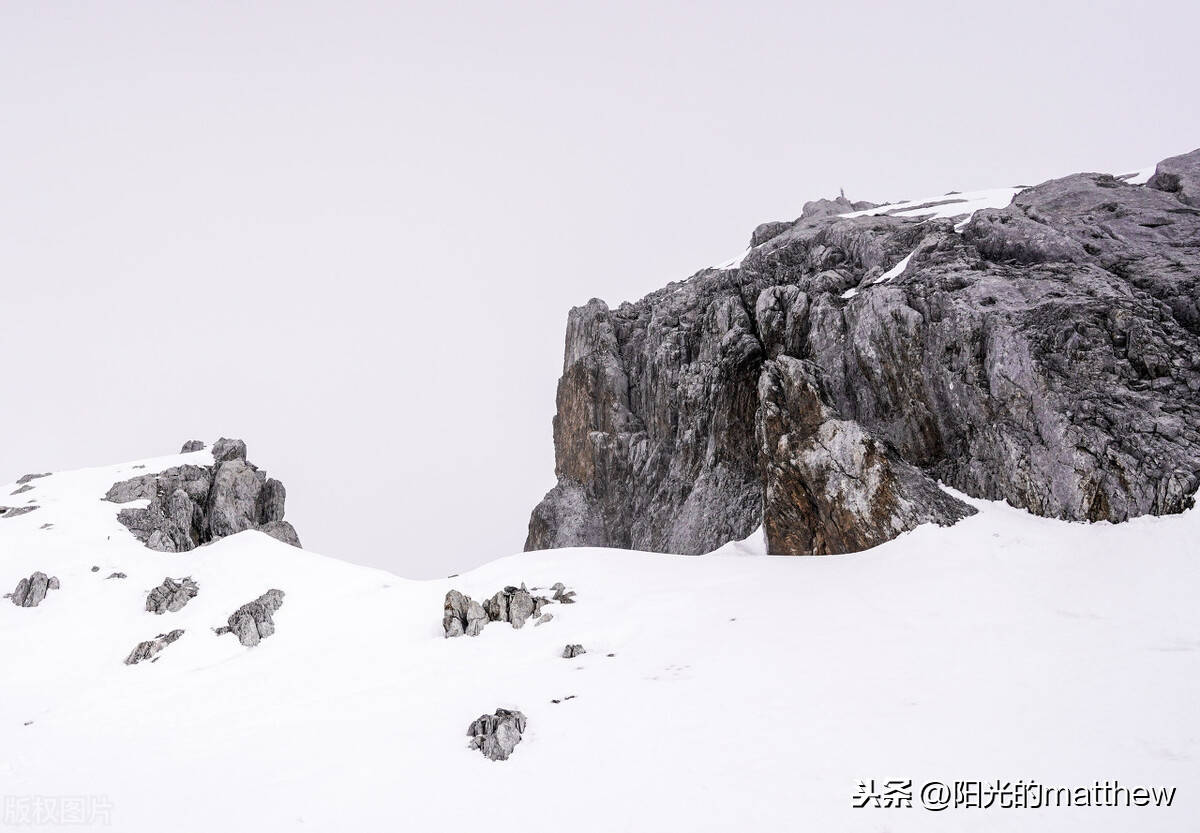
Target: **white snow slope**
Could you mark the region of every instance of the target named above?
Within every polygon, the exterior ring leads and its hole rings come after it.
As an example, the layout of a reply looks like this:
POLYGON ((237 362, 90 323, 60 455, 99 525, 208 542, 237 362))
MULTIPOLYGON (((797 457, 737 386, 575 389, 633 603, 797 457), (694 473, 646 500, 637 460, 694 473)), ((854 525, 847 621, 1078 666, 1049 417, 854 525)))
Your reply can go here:
POLYGON ((144 549, 115 519, 119 506, 100 500, 114 481, 188 461, 208 462, 208 451, 118 466, 54 474, 4 503, 37 502, 39 510, 0 521, 0 581, 6 590, 36 569, 58 576, 62 586, 35 609, 0 602, 0 828, 41 821, 45 829, 91 827, 121 831, 427 831, 456 829, 604 831, 1182 831, 1200 829, 1200 513, 1087 526, 1038 518, 1001 504, 971 501, 981 512, 951 528, 923 527, 869 552, 842 557, 790 558, 755 555, 751 544, 731 545, 710 556, 685 557, 591 548, 509 556, 458 578, 418 583, 292 548, 250 531, 182 555, 144 549), (1019 781, 1073 787, 1103 782, 1178 788, 1171 807, 922 810, 917 792, 925 781, 1019 781), (524 580, 531 588, 561 581, 578 591, 577 605, 551 605, 554 621, 517 630, 494 622, 478 638, 443 639, 440 624, 444 592, 453 586, 479 599, 524 580), (274 635, 250 649, 212 632, 236 607, 274 586, 287 592, 274 635), (466 725, 496 707, 520 708, 529 728, 510 760, 496 763, 467 748, 466 725), (165 577, 194 576, 201 591, 181 612, 157 616, 143 611, 145 593, 165 577), (913 780, 914 807, 853 808, 859 781, 913 780), (134 644, 176 627, 187 631, 153 663, 122 664, 134 644), (559 658, 569 641, 588 650, 574 661, 559 658))

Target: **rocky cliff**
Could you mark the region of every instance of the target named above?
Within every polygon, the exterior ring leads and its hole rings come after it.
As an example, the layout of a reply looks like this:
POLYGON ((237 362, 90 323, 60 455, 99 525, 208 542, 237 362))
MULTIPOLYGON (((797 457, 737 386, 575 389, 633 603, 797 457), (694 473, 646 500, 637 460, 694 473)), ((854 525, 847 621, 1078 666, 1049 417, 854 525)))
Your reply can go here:
POLYGON ((1004 500, 1040 515, 1079 521, 1122 521, 1138 515, 1176 513, 1191 505, 1200 473, 1200 150, 1162 161, 1145 185, 1104 174, 1078 174, 1021 190, 1007 207, 954 216, 955 196, 949 194, 924 212, 836 200, 809 203, 797 221, 762 224, 752 235, 750 251, 735 267, 707 269, 616 310, 596 299, 570 311, 554 427, 557 484, 532 513, 526 549, 589 545, 701 554, 764 526, 769 551, 782 554, 839 553, 872 547, 922 522, 953 523, 973 510, 936 486, 939 481, 972 496, 1004 500))

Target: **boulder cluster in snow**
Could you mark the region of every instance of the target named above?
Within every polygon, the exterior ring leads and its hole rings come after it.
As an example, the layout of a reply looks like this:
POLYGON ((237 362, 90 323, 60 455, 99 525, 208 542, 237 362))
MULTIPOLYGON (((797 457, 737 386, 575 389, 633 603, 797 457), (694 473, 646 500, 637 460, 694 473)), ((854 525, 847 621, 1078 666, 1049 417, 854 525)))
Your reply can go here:
POLYGON ((1006 207, 948 218, 961 198, 949 194, 920 210, 890 213, 887 205, 853 217, 858 205, 834 201, 806 205, 800 218, 756 228, 749 253, 734 266, 713 268, 614 309, 596 298, 570 312, 554 428, 557 484, 532 513, 526 549, 594 545, 697 555, 749 536, 762 524, 771 554, 847 553, 880 543, 921 522, 953 523, 971 511, 936 487, 938 480, 973 497, 1005 501, 1039 515, 1078 521, 1121 521, 1144 514, 1172 514, 1191 507, 1200 479, 1200 150, 1162 161, 1145 186, 1095 172, 1073 175, 1021 190, 1006 207))
POLYGON ((574 591, 567 591, 561 582, 553 585, 554 599, 533 595, 523 584, 519 587, 507 586, 482 603, 476 601, 456 590, 450 590, 446 595, 444 603, 443 628, 445 637, 477 636, 488 622, 508 622, 514 628, 520 628, 532 618, 538 625, 553 618, 552 614, 543 611, 543 607, 555 601, 565 604, 574 603, 574 591))
POLYGON ((480 750, 483 755, 492 760, 507 760, 520 740, 526 726, 526 716, 519 711, 502 709, 497 709, 494 714, 484 714, 470 724, 467 734, 471 737, 470 748, 480 750))
POLYGON ((275 628, 272 614, 283 605, 284 591, 277 589, 270 589, 255 600, 243 605, 228 617, 226 626, 214 629, 218 635, 233 632, 243 646, 252 647, 275 632, 275 628))
POLYGON ((188 576, 179 581, 166 576, 162 583, 151 590, 147 597, 145 607, 146 611, 158 614, 181 611, 187 603, 198 594, 199 588, 197 583, 188 576))
POLYGON ((184 629, 176 629, 164 634, 160 634, 154 639, 141 642, 134 648, 124 661, 125 665, 133 665, 145 660, 152 660, 168 645, 179 639, 184 633, 184 629))
MULTIPOLYGON (((160 473, 144 475, 114 484, 105 498, 118 504, 143 499, 150 501, 146 508, 126 508, 119 512, 118 519, 151 549, 167 552, 184 552, 211 541, 249 529, 256 529, 294 546, 301 546, 296 531, 284 517, 286 491, 283 484, 247 461, 245 442, 223 438, 213 445, 214 464, 210 466, 188 464, 168 469, 160 473)), ((183 447, 188 448, 198 441, 191 441, 183 447)))
POLYGON ((564 647, 562 654, 562 658, 571 659, 586 653, 586 651, 581 644, 569 644, 564 647))
POLYGON ((21 607, 37 607, 45 598, 49 590, 61 589, 58 577, 48 576, 40 571, 36 571, 30 577, 21 579, 12 593, 5 594, 5 598, 9 598, 14 605, 21 607))

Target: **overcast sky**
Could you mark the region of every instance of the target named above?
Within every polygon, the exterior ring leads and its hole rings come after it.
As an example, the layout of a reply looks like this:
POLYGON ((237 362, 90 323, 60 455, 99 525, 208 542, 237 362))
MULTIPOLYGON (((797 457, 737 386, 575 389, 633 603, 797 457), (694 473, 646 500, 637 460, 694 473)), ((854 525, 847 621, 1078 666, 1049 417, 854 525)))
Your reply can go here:
POLYGON ((1200 145, 1195 38, 1200 22, 1195 2, 884 3, 880 2, 312 3, 2 2, 0 13, 0 332, 6 405, 0 413, 3 481, 27 471, 83 467, 172 452, 187 438, 244 437, 253 460, 287 483, 289 516, 309 549, 417 577, 444 576, 521 549, 530 510, 553 483, 551 420, 567 310, 591 297, 626 301, 740 252, 757 222, 797 216, 804 200, 837 194, 879 201, 1033 182, 1079 170, 1126 171, 1200 145))

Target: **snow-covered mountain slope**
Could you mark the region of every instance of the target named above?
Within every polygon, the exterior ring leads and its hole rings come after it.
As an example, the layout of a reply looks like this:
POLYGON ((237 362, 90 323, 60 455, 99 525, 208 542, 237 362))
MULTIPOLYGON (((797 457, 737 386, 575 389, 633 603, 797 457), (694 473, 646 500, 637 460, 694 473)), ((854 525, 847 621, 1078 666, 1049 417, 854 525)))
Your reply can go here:
POLYGON ((35 501, 38 510, 0 520, 0 580, 6 590, 37 569, 58 577, 61 586, 33 609, 0 602, 0 789, 8 824, 40 805, 45 822, 63 822, 64 800, 82 799, 92 822, 112 830, 423 831, 478 824, 490 830, 657 831, 819 830, 824 831, 1181 831, 1200 826, 1195 787, 1200 779, 1200 512, 1085 526, 1038 518, 1005 505, 971 500, 980 512, 950 528, 925 526, 861 555, 800 558, 753 556, 753 541, 698 558, 592 548, 514 555, 453 579, 417 582, 302 551, 250 530, 179 555, 146 550, 115 518, 119 507, 100 499, 115 481, 187 462, 209 463, 208 451, 41 477, 6 505, 35 501), (1098 781, 1179 787, 1173 807, 950 810, 852 808, 852 797, 863 779, 1038 781, 1084 787, 1098 781), (554 621, 518 630, 493 622, 477 638, 442 638, 442 600, 450 587, 484 599, 508 583, 545 587, 559 580, 578 592, 576 605, 551 605, 554 621), (528 728, 510 760, 496 763, 467 748, 466 725, 496 707, 520 708, 528 728), (212 632, 234 609, 270 588, 286 591, 274 634, 252 649, 212 632), (191 575, 201 590, 181 612, 145 613, 145 593, 164 579, 191 575), (122 664, 133 645, 176 627, 186 631, 152 663, 122 664), (587 654, 562 660, 565 643, 582 643, 587 654))

